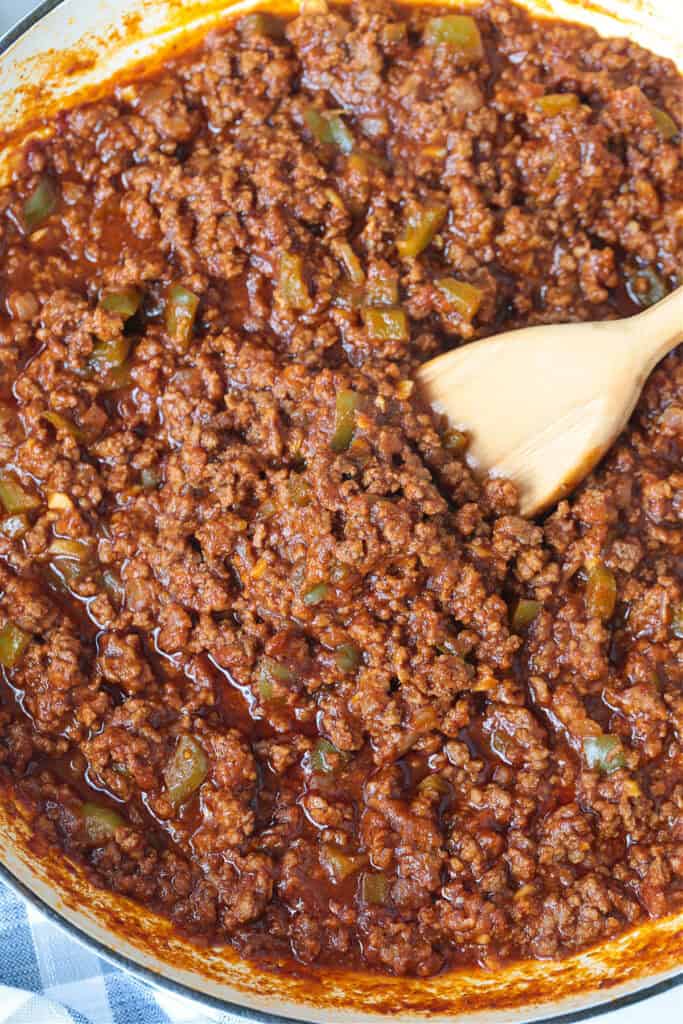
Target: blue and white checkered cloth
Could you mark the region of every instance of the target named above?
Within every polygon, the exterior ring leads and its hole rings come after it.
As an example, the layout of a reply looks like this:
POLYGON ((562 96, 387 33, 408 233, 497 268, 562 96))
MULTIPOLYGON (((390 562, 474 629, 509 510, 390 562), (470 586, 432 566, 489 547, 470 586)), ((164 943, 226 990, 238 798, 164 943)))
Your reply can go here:
POLYGON ((189 1000, 151 988, 108 963, 70 937, 56 925, 26 903, 0 882, 0 1024, 244 1024, 243 1020, 232 1014, 208 1011, 189 1000))

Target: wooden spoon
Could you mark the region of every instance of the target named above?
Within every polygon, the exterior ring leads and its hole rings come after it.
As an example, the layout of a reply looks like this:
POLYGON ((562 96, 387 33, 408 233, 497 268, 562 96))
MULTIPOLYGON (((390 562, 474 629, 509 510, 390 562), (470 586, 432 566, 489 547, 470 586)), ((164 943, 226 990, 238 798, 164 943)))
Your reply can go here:
POLYGON ((502 334, 448 352, 423 365, 416 375, 423 393, 436 411, 446 415, 452 427, 465 430, 471 439, 467 458, 474 469, 515 481, 520 493, 520 513, 531 516, 568 494, 601 458, 624 427, 654 366, 683 339, 683 286, 659 303, 634 317, 622 320, 532 327, 502 334))

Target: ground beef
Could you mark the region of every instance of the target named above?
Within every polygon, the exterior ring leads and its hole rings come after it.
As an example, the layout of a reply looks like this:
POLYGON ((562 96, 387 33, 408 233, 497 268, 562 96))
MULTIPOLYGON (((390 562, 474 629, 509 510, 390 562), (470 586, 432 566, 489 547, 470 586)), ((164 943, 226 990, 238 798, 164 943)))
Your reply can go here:
POLYGON ((577 493, 536 523, 518 517, 512 484, 475 478, 463 457, 467 439, 425 409, 411 381, 420 362, 454 345, 518 326, 632 314, 678 285, 683 252, 682 83, 673 66, 623 39, 604 40, 584 28, 533 19, 506 1, 487 0, 471 20, 440 23, 435 9, 402 8, 381 0, 282 20, 250 14, 150 79, 120 85, 109 98, 61 113, 48 137, 31 141, 0 199, 0 502, 0 779, 33 809, 36 830, 86 868, 98 883, 169 914, 184 933, 235 946, 244 956, 426 975, 457 964, 565 955, 683 904, 683 585, 681 575, 683 363, 675 352, 655 370, 626 432, 577 493))

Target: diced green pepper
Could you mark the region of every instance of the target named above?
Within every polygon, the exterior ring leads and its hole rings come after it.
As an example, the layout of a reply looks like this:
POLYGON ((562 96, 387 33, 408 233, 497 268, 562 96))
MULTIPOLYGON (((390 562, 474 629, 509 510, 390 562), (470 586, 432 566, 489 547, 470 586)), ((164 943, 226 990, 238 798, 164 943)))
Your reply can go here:
POLYGON ((41 506, 40 498, 30 493, 10 472, 1 472, 0 477, 0 501, 9 515, 28 512, 41 506))
POLYGON ((336 239, 332 247, 336 257, 341 261, 350 280, 357 285, 362 285, 365 280, 365 275, 359 259, 348 241, 341 239, 336 239))
POLYGON ((410 337, 409 325, 405 311, 398 307, 375 307, 367 306, 362 308, 361 315, 370 338, 377 341, 408 341, 410 337))
POLYGON ((122 336, 95 345, 89 358, 89 365, 94 372, 100 374, 106 374, 115 369, 120 368, 125 362, 131 349, 131 342, 129 338, 122 336))
POLYGON ((683 603, 679 603, 673 608, 671 624, 671 630, 674 636, 679 639, 683 639, 683 603))
POLYGON ((142 293, 136 288, 131 286, 118 291, 107 292, 102 297, 100 301, 100 305, 104 311, 123 317, 125 319, 131 319, 138 311, 142 302, 142 293))
POLYGON ((354 137, 350 129, 339 115, 334 115, 329 118, 329 125, 332 142, 345 154, 350 154, 353 150, 355 143, 354 137))
POLYGON ((20 660, 31 638, 29 634, 8 620, 0 631, 0 665, 6 668, 13 668, 20 660))
POLYGON ((288 667, 280 663, 269 657, 265 656, 260 660, 257 682, 259 693, 262 699, 267 702, 274 697, 274 682, 289 683, 294 680, 294 675, 288 667))
POLYGON ((273 699, 274 691, 273 681, 261 673, 257 682, 259 693, 263 701, 267 702, 273 699))
POLYGON ((92 550, 91 543, 86 540, 77 540, 65 538, 55 538, 51 543, 49 549, 49 553, 54 556, 72 559, 79 561, 86 561, 90 555, 92 550))
POLYGON ((263 11, 258 11, 244 16, 238 21, 236 26, 239 33, 246 36, 256 35, 274 39, 283 39, 285 32, 285 25, 281 18, 273 14, 263 11))
POLYGON ((616 579, 611 570, 601 563, 596 563, 589 568, 585 597, 586 608, 589 616, 597 617, 605 621, 611 618, 615 608, 617 595, 616 579))
POLYGON ((429 774, 422 779, 418 785, 418 790, 421 794, 440 798, 450 793, 450 787, 448 782, 442 775, 436 774, 429 774))
POLYGON ((268 657, 263 657, 261 664, 265 671, 273 678, 282 682, 290 682, 294 679, 294 675, 288 667, 268 657))
POLYGON ((678 126, 672 117, 664 110, 651 104, 651 112, 655 122, 659 134, 668 142, 677 135, 679 131, 678 126))
POLYGON ((174 284, 169 288, 166 310, 166 327, 168 335, 177 343, 182 350, 186 351, 189 346, 199 304, 200 300, 198 296, 180 284, 174 284))
POLYGON ((86 802, 81 809, 84 828, 89 841, 97 846, 101 846, 113 839, 118 828, 126 824, 124 819, 114 811, 90 802, 86 802))
POLYGON ((278 286, 278 291, 283 301, 288 307, 304 311, 309 309, 312 303, 309 291, 304 278, 303 261, 301 255, 285 252, 280 256, 280 266, 278 286))
POLYGON ((200 743, 194 736, 183 734, 179 740, 172 758, 166 767, 164 774, 168 797, 174 805, 178 806, 185 802, 202 784, 208 776, 209 770, 209 763, 206 753, 200 743))
POLYGON ((363 874, 361 881, 361 899, 366 904, 379 906, 386 905, 389 895, 389 883, 386 875, 381 872, 367 872, 363 874))
POLYGON ((336 415, 335 430, 330 442, 330 446, 334 452, 340 453, 348 449, 353 438, 356 424, 356 412, 359 400, 358 394, 350 390, 341 390, 336 397, 336 415))
POLYGON ((361 661, 361 650, 354 644, 350 642, 337 646, 334 653, 334 659, 337 666, 343 673, 348 674, 355 672, 361 661))
POLYGON ((440 204, 431 204, 414 211, 408 219, 400 236, 397 240, 396 245, 399 255, 403 259, 415 258, 428 247, 444 223, 448 212, 447 206, 440 204))
POLYGON ((331 774, 335 769, 329 760, 329 754, 338 755, 339 751, 330 741, 324 738, 320 738, 310 756, 311 760, 311 767, 315 773, 331 774))
POLYGON ((324 115, 314 108, 310 108, 304 112, 304 122, 314 138, 322 144, 331 144, 332 140, 329 126, 329 122, 324 115))
POLYGON ((51 543, 49 550, 51 557, 49 568, 59 585, 64 585, 68 588, 88 574, 91 568, 92 554, 92 548, 88 542, 58 538, 51 543))
POLYGON ((473 17, 466 15, 446 15, 430 19, 427 23, 424 34, 424 43, 428 46, 433 47, 443 45, 458 52, 462 56, 474 60, 482 59, 484 50, 480 32, 477 23, 473 17))
POLYGON ((303 603, 308 606, 315 606, 323 602, 329 593, 329 584, 323 582, 319 582, 303 594, 303 603))
POLYGON ((75 559, 58 557, 48 564, 48 569, 55 583, 61 588, 65 588, 70 591, 73 585, 80 580, 87 574, 88 568, 87 564, 75 559))
POLYGON ((535 106, 538 111, 546 116, 556 116, 560 114, 578 110, 580 104, 578 95, 571 93, 551 93, 539 98, 535 102, 535 106))
POLYGON ((467 321, 472 321, 480 308, 483 298, 482 290, 466 282, 462 282, 450 277, 435 280, 436 286, 443 295, 450 306, 467 321))
POLYGON ((512 630, 517 634, 522 634, 536 618, 542 607, 541 602, 535 600, 521 599, 517 603, 512 618, 512 630))
POLYGON ((325 843, 321 845, 319 858, 321 863, 332 877, 334 883, 339 884, 366 864, 369 859, 364 855, 350 855, 345 853, 337 846, 331 843, 325 843))
POLYGON ((305 112, 304 120, 311 133, 317 141, 323 144, 333 144, 345 154, 350 154, 353 150, 355 143, 354 136, 339 114, 320 112, 312 108, 305 112))
POLYGON ((52 541, 48 550, 51 558, 48 568, 58 586, 70 589, 73 584, 84 577, 89 572, 92 555, 92 545, 90 541, 57 537, 52 541))
POLYGON ((41 414, 41 418, 52 425, 58 433, 64 433, 69 435, 79 444, 84 441, 84 434, 76 425, 64 416, 52 410, 48 410, 41 414))
POLYGON ((596 737, 584 737, 583 742, 584 757, 588 768, 592 770, 599 770, 604 773, 609 774, 625 766, 626 762, 621 740, 616 736, 604 734, 596 737))
POLYGON ((23 225, 26 233, 30 234, 42 227, 56 209, 59 201, 59 192, 56 184, 53 179, 46 175, 40 181, 31 195, 26 200, 23 207, 23 225))

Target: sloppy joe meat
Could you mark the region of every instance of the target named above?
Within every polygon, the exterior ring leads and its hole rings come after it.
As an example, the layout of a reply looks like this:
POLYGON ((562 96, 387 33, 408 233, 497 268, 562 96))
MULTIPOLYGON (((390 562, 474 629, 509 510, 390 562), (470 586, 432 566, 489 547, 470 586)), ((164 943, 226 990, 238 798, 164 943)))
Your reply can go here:
POLYGON ((510 482, 476 478, 466 463, 467 436, 427 410, 412 382, 418 364, 452 347, 523 325, 616 318, 655 303, 679 284, 683 246, 682 81, 672 64, 623 39, 602 39, 584 27, 532 19, 511 3, 491 0, 468 14, 379 2, 309 11, 289 21, 251 13, 147 78, 120 84, 105 98, 60 113, 49 133, 26 144, 10 185, 0 191, 0 780, 32 817, 36 834, 85 868, 95 882, 170 917, 182 932, 268 964, 333 965, 415 975, 531 957, 562 957, 681 907, 683 896, 683 598, 681 572, 683 365, 675 352, 654 371, 627 430, 578 491, 537 522, 521 518, 510 482))

